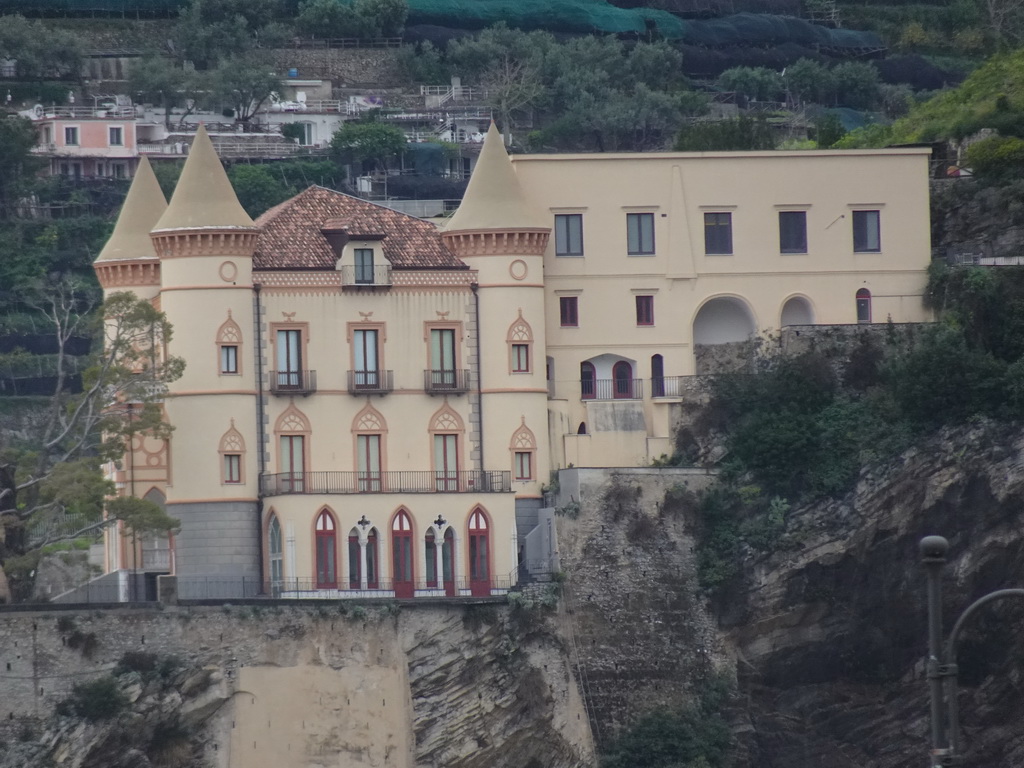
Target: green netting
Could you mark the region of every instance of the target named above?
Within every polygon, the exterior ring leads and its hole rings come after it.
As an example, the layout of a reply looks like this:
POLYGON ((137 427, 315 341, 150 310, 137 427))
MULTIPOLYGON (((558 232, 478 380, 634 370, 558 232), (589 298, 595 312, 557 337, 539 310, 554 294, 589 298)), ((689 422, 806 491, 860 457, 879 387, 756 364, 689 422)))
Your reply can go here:
POLYGON ((166 15, 174 13, 188 4, 188 0, 0 0, 0 13, 19 13, 31 16, 43 14, 106 14, 132 16, 139 13, 150 15, 166 15))
POLYGON ((682 41, 688 44, 710 47, 749 46, 763 46, 793 43, 807 47, 842 48, 880 48, 884 45, 875 33, 841 29, 832 29, 817 25, 796 17, 761 14, 742 13, 721 18, 701 21, 685 21, 682 41))

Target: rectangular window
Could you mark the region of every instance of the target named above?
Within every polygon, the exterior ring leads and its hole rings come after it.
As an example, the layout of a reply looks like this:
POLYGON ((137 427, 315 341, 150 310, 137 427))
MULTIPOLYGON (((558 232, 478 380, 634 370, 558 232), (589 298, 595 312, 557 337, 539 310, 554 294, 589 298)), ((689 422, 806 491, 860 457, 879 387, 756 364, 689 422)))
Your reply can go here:
POLYGON ((562 327, 578 327, 578 305, 576 296, 565 296, 559 298, 560 312, 560 323, 562 327))
POLYGON ((354 359, 354 387, 375 388, 379 386, 378 333, 376 329, 355 330, 353 335, 354 359))
POLYGON ((731 212, 721 212, 719 213, 704 213, 705 253, 711 255, 731 255, 733 251, 731 212))
POLYGON ((515 480, 524 481, 532 480, 532 452, 515 452, 515 480))
POLYGON ((635 297, 636 309, 636 322, 638 326, 649 326, 654 325, 654 308, 653 303, 654 297, 650 295, 639 295, 635 297))
POLYGON ((241 454, 224 454, 224 483, 230 483, 234 484, 241 483, 241 454))
POLYGON ((447 387, 454 388, 457 383, 455 352, 455 329, 431 329, 430 367, 431 383, 433 387, 447 387))
POLYGON ((654 213, 628 213, 627 218, 627 254, 632 255, 651 255, 655 253, 654 229, 654 213))
POLYGON ((123 127, 117 126, 110 126, 108 131, 109 146, 123 146, 123 127))
POLYGON ((112 174, 115 179, 123 179, 127 178, 127 170, 125 165, 121 163, 116 163, 111 166, 112 170, 112 174))
POLYGON ((235 345, 222 345, 220 348, 220 374, 236 374, 239 372, 238 365, 238 347, 235 345))
POLYGON ((555 250, 556 256, 583 256, 582 214, 560 214, 555 216, 555 250))
POLYGON ((434 440, 435 490, 440 491, 458 491, 458 471, 457 436, 453 434, 436 434, 434 440))
POLYGON ((281 435, 280 440, 280 464, 282 475, 282 488, 287 492, 302 493, 304 489, 304 437, 300 435, 281 435))
POLYGON ((302 384, 301 349, 302 335, 300 330, 277 330, 277 384, 279 388, 299 388, 302 384))
POLYGON ((780 253, 807 253, 807 240, 806 211, 779 211, 780 253))
POLYGON ((381 488, 381 460, 380 435, 357 435, 357 467, 360 492, 379 492, 381 488))
POLYGON ((374 268, 373 249, 355 249, 354 253, 355 261, 355 283, 372 285, 374 282, 374 268))
POLYGON ((77 146, 79 142, 78 135, 79 137, 78 127, 74 127, 66 126, 64 129, 64 143, 68 146, 77 146))
POLYGON ((511 344, 512 360, 512 372, 517 373, 526 373, 530 371, 529 360, 529 344, 511 344))
POLYGON ((853 240, 855 252, 880 252, 880 210, 863 210, 861 211, 853 211, 852 215, 853 225, 853 240))

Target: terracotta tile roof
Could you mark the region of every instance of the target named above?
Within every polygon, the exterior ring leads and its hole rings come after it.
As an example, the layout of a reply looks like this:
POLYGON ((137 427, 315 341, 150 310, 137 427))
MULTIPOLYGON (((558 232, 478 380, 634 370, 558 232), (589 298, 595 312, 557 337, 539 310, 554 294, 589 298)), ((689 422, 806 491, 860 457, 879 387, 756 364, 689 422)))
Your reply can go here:
POLYGON ((263 230, 258 239, 254 259, 254 270, 286 269, 335 269, 336 255, 320 230, 329 219, 335 225, 340 219, 346 222, 353 237, 363 234, 384 234, 383 254, 396 269, 469 269, 443 245, 439 231, 433 224, 352 196, 317 186, 313 186, 298 195, 265 212, 255 221, 263 230))

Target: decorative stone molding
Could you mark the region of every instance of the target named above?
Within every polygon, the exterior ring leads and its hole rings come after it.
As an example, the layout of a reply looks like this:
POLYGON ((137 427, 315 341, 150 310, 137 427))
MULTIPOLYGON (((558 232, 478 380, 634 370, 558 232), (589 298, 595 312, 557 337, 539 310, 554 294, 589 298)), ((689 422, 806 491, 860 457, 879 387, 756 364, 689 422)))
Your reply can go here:
POLYGON ((253 228, 202 228, 204 229, 158 230, 151 233, 151 239, 158 256, 163 259, 209 256, 213 255, 226 257, 251 258, 260 230, 253 228))
POLYGON ((550 235, 550 229, 523 229, 521 230, 470 230, 443 233, 442 238, 447 247, 458 257, 513 255, 544 255, 550 235))
POLYGON ((94 267, 99 282, 104 289, 138 286, 160 286, 160 262, 151 260, 95 262, 94 267))

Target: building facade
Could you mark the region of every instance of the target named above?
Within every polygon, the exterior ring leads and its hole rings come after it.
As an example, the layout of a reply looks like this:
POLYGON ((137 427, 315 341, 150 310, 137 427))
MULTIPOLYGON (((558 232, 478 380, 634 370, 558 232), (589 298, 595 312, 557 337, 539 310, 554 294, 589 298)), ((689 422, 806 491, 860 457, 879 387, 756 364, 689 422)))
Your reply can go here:
MULTIPOLYGON (((169 205, 143 160, 111 240, 95 264, 105 291, 131 290, 162 308, 175 330, 167 351, 186 360, 185 376, 172 384, 163 404, 174 434, 167 442, 138 438, 133 446, 131 483, 119 472, 120 492, 151 498, 183 521, 163 568, 178 574, 182 594, 458 596, 501 593, 516 581, 526 535, 536 526, 543 485, 552 470, 568 466, 637 466, 669 451, 673 405, 683 402, 703 351, 786 325, 927 320, 921 300, 929 258, 927 160, 925 151, 526 156, 510 159, 492 125, 461 207, 443 227, 315 186, 252 221, 240 207, 209 139, 201 128, 169 205)), ((109 537, 108 570, 130 568, 122 539, 109 537)))

